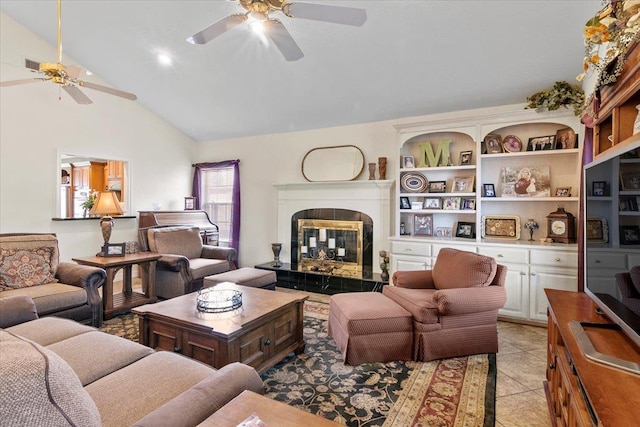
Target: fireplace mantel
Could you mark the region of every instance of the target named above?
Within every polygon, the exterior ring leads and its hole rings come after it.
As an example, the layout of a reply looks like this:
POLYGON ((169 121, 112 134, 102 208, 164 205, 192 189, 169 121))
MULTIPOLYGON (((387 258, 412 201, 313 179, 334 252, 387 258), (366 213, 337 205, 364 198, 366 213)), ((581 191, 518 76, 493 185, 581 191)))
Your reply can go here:
MULTIPOLYGON (((391 224, 390 220, 391 210, 391 190, 394 185, 394 180, 357 180, 355 181, 309 182, 273 184, 278 191, 278 241, 283 243, 282 258, 287 262, 291 262, 291 219, 294 214, 305 209, 325 208, 348 209, 365 213, 373 219, 373 233, 374 257, 383 249, 388 250, 388 239, 391 234, 391 224)), ((374 261, 374 272, 379 272, 379 263, 374 261)))

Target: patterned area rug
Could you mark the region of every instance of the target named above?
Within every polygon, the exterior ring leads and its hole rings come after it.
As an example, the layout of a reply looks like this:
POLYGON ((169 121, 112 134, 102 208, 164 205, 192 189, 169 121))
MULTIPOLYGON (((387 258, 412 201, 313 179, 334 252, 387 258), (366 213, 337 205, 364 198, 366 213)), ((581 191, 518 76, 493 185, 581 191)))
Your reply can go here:
MULTIPOLYGON (((280 401, 342 424, 355 427, 464 427, 489 427, 495 425, 495 402, 496 360, 494 354, 456 358, 426 363, 406 362, 371 363, 354 366, 344 365, 342 356, 327 332, 328 304, 307 301, 304 308, 305 312, 304 331, 306 346, 305 353, 297 356, 291 354, 262 375, 267 397, 280 401)), ((128 314, 104 322, 101 331, 138 341, 138 324, 136 315, 128 314)))

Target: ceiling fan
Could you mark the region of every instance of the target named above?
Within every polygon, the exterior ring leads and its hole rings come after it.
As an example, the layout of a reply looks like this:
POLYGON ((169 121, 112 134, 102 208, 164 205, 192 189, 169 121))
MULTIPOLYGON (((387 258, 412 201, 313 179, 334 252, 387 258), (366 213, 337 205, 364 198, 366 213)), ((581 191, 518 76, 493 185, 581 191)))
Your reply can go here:
POLYGON ((57 43, 57 63, 51 63, 44 62, 40 63, 29 59, 25 59, 25 67, 29 69, 33 72, 37 72, 44 75, 43 77, 0 82, 0 87, 34 83, 40 81, 52 81, 66 92, 79 104, 91 104, 92 100, 82 92, 78 87, 84 87, 99 91, 131 100, 137 100, 136 95, 101 85, 81 80, 78 78, 86 74, 86 71, 79 67, 73 65, 69 66, 62 65, 61 20, 61 0, 58 0, 57 43))
POLYGON ((279 11, 288 17, 314 20, 354 26, 362 26, 367 19, 366 10, 356 8, 304 3, 289 3, 283 0, 228 0, 237 2, 248 12, 240 14, 233 14, 214 23, 187 39, 190 44, 204 44, 238 25, 247 21, 251 24, 262 24, 264 31, 271 39, 287 61, 294 61, 304 57, 303 53, 281 21, 270 17, 268 13, 279 11))

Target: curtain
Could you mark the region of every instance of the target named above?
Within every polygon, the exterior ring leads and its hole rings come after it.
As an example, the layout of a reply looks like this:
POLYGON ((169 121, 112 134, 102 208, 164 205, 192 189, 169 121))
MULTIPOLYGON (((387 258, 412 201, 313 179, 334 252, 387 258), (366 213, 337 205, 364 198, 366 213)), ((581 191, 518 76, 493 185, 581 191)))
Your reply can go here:
POLYGON ((233 168, 233 179, 232 202, 231 225, 229 246, 236 249, 239 258, 240 224, 241 210, 240 195, 239 160, 227 160, 227 161, 208 163, 200 163, 192 165, 195 167, 192 191, 192 196, 196 197, 196 209, 202 209, 203 196, 204 192, 202 186, 202 175, 203 171, 228 168, 233 168))
MULTIPOLYGON (((586 212, 585 213, 584 187, 588 184, 584 182, 584 175, 581 168, 580 185, 580 196, 578 220, 578 291, 584 291, 584 267, 585 262, 584 258, 585 250, 584 227, 585 219, 584 219, 586 212)), ((585 126, 585 136, 582 148, 582 166, 589 164, 593 159, 593 129, 585 126)))

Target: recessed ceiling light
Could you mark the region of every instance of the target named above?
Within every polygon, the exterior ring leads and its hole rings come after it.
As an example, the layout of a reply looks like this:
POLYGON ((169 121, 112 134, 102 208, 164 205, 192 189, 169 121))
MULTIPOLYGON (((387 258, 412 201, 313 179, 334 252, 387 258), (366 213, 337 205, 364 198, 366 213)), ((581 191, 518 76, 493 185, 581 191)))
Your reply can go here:
POLYGON ((157 55, 157 58, 160 63, 161 64, 166 66, 171 65, 173 61, 172 60, 168 55, 161 53, 157 55))

